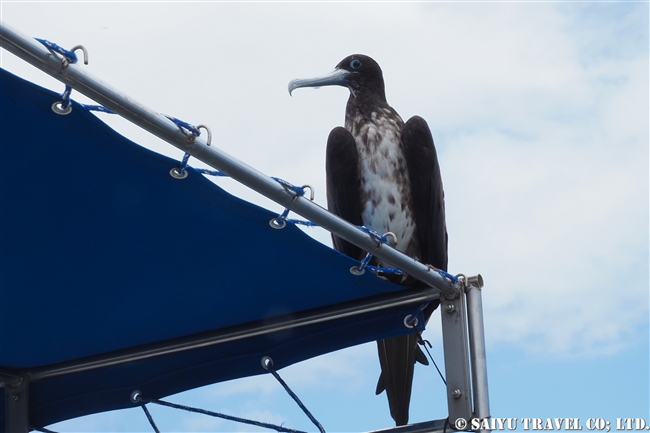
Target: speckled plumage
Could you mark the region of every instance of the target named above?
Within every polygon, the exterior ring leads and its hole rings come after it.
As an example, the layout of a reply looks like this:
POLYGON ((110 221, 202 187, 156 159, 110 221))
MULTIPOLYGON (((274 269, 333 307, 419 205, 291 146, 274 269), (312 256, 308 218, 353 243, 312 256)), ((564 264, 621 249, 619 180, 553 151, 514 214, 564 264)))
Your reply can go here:
MULTIPOLYGON (((328 210, 356 225, 364 225, 381 233, 392 232, 397 236, 397 249, 422 262, 443 270, 447 270, 447 239, 442 182, 432 135, 425 120, 415 115, 405 122, 386 101, 382 70, 371 57, 357 54, 343 59, 331 74, 318 78, 293 80, 289 85, 289 92, 297 88, 340 85, 351 90, 346 109, 345 127, 334 127, 328 138, 326 154, 326 173, 328 210)), ((397 425, 407 425, 415 360, 428 363, 417 344, 418 334, 413 334, 384 339, 377 342, 381 371, 376 393, 386 390, 391 415, 397 425)), ((333 235, 333 244, 336 249, 358 260, 364 257, 365 251, 333 235)), ((400 278, 391 280, 413 287, 423 284, 411 278, 400 278)), ((427 320, 438 305, 436 300, 425 307, 423 313, 427 320)))
POLYGON ((418 255, 417 241, 413 237, 415 225, 411 203, 410 182, 401 141, 401 133, 404 123, 400 116, 388 106, 371 112, 367 118, 361 112, 346 119, 345 127, 354 137, 359 158, 358 166, 360 185, 360 196, 362 209, 361 218, 364 225, 380 233, 392 232, 396 235, 397 243, 395 248, 413 257, 418 255))

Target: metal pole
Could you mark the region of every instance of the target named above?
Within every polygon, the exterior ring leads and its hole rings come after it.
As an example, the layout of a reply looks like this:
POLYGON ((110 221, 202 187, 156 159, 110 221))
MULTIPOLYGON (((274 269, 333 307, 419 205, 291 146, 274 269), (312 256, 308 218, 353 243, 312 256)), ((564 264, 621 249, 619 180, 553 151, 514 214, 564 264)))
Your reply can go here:
POLYGON ((249 324, 196 336, 191 336, 174 340, 126 350, 115 353, 110 353, 89 359, 35 369, 30 372, 30 377, 32 381, 84 371, 123 364, 144 359, 186 351, 253 337, 345 318, 412 304, 418 305, 439 297, 439 293, 434 289, 430 288, 424 290, 407 292, 403 291, 385 295, 378 299, 371 301, 356 301, 332 307, 327 307, 303 314, 299 314, 262 324, 249 324))
MULTIPOLYGON (((483 318, 481 287, 483 287, 483 280, 480 274, 479 276, 467 278, 467 286, 466 293, 468 313, 468 321, 470 352, 472 371, 473 392, 474 402, 474 414, 476 418, 485 419, 490 417, 486 354, 483 318)), ((488 430, 480 430, 485 433, 488 430)))
POLYGON ((209 147, 201 136, 191 141, 168 119, 115 90, 100 80, 93 77, 76 64, 64 65, 59 57, 51 53, 38 42, 1 23, 0 28, 0 46, 118 114, 128 120, 214 168, 222 171, 234 179, 274 201, 321 226, 327 230, 400 269, 408 274, 448 295, 452 295, 460 290, 461 285, 453 282, 418 262, 385 244, 379 243, 366 233, 307 199, 287 190, 274 180, 240 161, 213 147, 209 147))

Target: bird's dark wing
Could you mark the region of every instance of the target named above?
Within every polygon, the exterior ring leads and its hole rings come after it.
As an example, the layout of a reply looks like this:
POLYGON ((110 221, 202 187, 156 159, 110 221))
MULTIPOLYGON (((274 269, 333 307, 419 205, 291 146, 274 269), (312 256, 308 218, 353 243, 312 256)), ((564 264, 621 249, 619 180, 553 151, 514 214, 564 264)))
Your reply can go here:
MULTIPOLYGON (((360 183, 358 168, 358 153, 354 139, 348 130, 342 127, 336 127, 330 133, 327 144, 326 157, 326 181, 328 210, 351 223, 359 226, 363 225, 361 214, 360 183)), ((361 249, 352 244, 333 235, 334 248, 359 261, 363 257, 364 253, 361 249)))
POLYGON ((418 116, 414 116, 406 122, 402 132, 402 141, 411 188, 412 206, 416 227, 416 234, 421 250, 421 257, 417 257, 422 263, 432 265, 438 269, 447 270, 447 236, 445 216, 444 194, 439 165, 432 135, 426 121, 418 116))

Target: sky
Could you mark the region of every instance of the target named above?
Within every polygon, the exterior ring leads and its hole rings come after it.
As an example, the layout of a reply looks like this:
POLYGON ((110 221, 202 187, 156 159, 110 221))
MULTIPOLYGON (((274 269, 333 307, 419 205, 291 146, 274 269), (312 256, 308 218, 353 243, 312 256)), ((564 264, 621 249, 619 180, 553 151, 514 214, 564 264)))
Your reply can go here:
MULTIPOLYGON (((89 50, 88 72, 153 110, 211 128, 214 145, 268 175, 315 187, 317 202, 325 206, 325 142, 330 129, 343 123, 348 89, 333 87, 286 92, 289 80, 323 75, 350 53, 371 55, 383 68, 388 102, 406 119, 416 114, 426 118, 434 136, 444 182, 449 240, 449 272, 484 276, 483 299, 491 412, 493 417, 578 417, 584 429, 590 416, 615 423, 618 417, 644 418, 650 425, 649 356, 649 2, 333 2, 4 2, 0 3, 1 20, 27 35, 48 39, 67 48, 81 43, 89 50)), ((392 427, 385 395, 374 396, 379 369, 374 342, 305 361, 279 371, 328 432, 360 432, 392 427)), ((271 376, 259 376, 216 384, 169 397, 171 401, 309 431, 315 428, 271 376)), ((443 385, 434 367, 416 366, 410 422, 446 418, 446 402, 443 385)), ((49 426, 59 432, 152 431, 140 408, 87 416, 49 426)), ((259 431, 239 424, 159 407, 149 408, 162 431, 259 431)), ((102 120, 141 145, 180 160, 182 152, 119 118, 98 114, 102 120)), ((1 49, 1 67, 40 85, 63 92, 63 85, 1 49)), ((278 212, 281 207, 227 178, 214 181, 240 197, 278 212)), ((443 367, 439 313, 435 313, 425 333, 437 363, 443 367)), ((305 230, 317 240, 329 244, 329 234, 320 229, 305 230)), ((90 101, 73 91, 73 100, 90 101)), ((191 158, 190 165, 205 166, 191 158)))

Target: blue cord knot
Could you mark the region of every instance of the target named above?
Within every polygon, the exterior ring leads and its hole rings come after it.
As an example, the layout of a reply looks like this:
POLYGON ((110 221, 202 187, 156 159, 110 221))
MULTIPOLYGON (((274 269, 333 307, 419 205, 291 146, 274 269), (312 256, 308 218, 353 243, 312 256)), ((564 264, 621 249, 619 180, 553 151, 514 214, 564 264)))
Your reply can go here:
POLYGON ((219 170, 212 170, 200 168, 195 168, 195 170, 199 173, 213 176, 222 177, 228 177, 228 175, 223 172, 219 170))
MULTIPOLYGON (((289 182, 278 177, 273 177, 271 178, 282 185, 284 189, 290 192, 294 192, 298 196, 304 196, 306 192, 304 188, 312 188, 306 185, 302 186, 298 186, 294 185, 289 182)), ((310 198, 313 200, 313 190, 310 198)))
POLYGON ((350 272, 355 275, 361 275, 365 273, 365 269, 368 269, 374 272, 378 273, 400 275, 404 275, 403 271, 399 269, 390 267, 383 267, 371 265, 368 264, 373 256, 371 253, 367 253, 365 257, 360 262, 358 266, 354 266, 350 268, 350 272))
MULTIPOLYGON (((189 123, 169 115, 165 115, 165 117, 174 123, 182 133, 187 135, 188 145, 193 145, 197 137, 201 135, 200 129, 202 128, 206 130, 208 134, 206 145, 210 147, 212 138, 210 129, 204 125, 195 126, 189 123)), ((182 179, 186 178, 188 174, 185 169, 191 154, 186 152, 182 158, 180 166, 176 168, 172 168, 170 171, 170 175, 177 179, 182 179)), ((204 170, 210 174, 217 176, 227 176, 219 171, 213 172, 209 170, 204 170)))
MULTIPOLYGON (((285 227, 287 221, 296 224, 298 224, 310 227, 314 227, 318 225, 310 221, 292 219, 288 219, 287 217, 290 211, 287 207, 283 212, 277 217, 269 221, 270 227, 277 229, 281 229, 285 227)), ((296 186, 287 181, 277 177, 271 177, 277 182, 288 192, 294 193, 294 200, 298 197, 303 197, 306 193, 306 189, 310 189, 310 195, 309 199, 313 201, 314 199, 314 190, 310 185, 296 186)))
MULTIPOLYGON (((43 45, 56 57, 61 58, 61 70, 65 69, 70 63, 75 64, 78 62, 78 58, 74 51, 78 49, 82 50, 84 54, 84 64, 88 64, 87 51, 83 46, 79 45, 72 48, 72 50, 68 50, 50 41, 44 39, 34 38, 43 45)), ((52 106, 53 111, 58 114, 63 115, 69 114, 71 110, 71 106, 70 95, 73 89, 67 84, 62 95, 62 100, 55 102, 52 106)))
POLYGON ((71 103, 70 96, 72 91, 72 87, 66 84, 64 92, 61 97, 61 101, 60 102, 62 111, 63 110, 67 110, 71 103))
POLYGON ((454 283, 458 283, 459 282, 459 278, 441 269, 437 269, 438 273, 442 276, 450 280, 454 283))
POLYGON ((389 274, 400 275, 404 275, 405 273, 401 270, 397 268, 387 267, 383 267, 368 265, 366 268, 379 273, 389 274))
POLYGON ((383 235, 371 228, 364 226, 357 226, 358 228, 367 233, 374 239, 378 241, 378 242, 382 244, 386 244, 388 243, 388 239, 387 235, 391 235, 393 238, 395 245, 396 243, 396 239, 395 235, 391 232, 387 232, 387 233, 383 235))
POLYGON ((201 134, 200 130, 195 126, 189 123, 168 115, 164 116, 174 123, 179 129, 179 130, 187 135, 191 135, 197 138, 201 134))
MULTIPOLYGON (((397 268, 372 266, 368 264, 372 258, 373 255, 368 251, 366 255, 360 262, 358 266, 353 266, 349 271, 355 275, 362 275, 365 271, 366 268, 376 272, 400 275, 405 273, 397 268)), ((361 230, 369 234, 372 238, 378 242, 377 249, 383 244, 388 244, 389 241, 388 236, 390 235, 393 239, 393 245, 396 245, 397 239, 394 233, 388 232, 383 235, 371 228, 364 226, 356 226, 361 230)))
POLYGON ((68 62, 74 64, 78 62, 78 58, 76 54, 72 51, 66 49, 50 41, 44 39, 36 38, 35 39, 47 48, 51 53, 55 54, 59 54, 65 58, 68 62))
POLYGON ((80 104, 82 107, 90 111, 97 111, 106 113, 111 114, 115 114, 115 112, 114 112, 108 108, 101 105, 96 105, 80 104))

